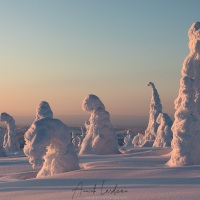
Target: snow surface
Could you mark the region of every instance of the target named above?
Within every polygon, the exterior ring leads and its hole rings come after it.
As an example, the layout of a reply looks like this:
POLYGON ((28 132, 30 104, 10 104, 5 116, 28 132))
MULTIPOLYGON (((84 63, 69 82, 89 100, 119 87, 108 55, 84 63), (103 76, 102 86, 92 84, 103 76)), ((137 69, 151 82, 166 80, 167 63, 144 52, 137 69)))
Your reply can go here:
POLYGON ((105 107, 101 101, 97 96, 91 94, 87 96, 86 96, 82 104, 82 109, 90 113, 91 115, 89 121, 85 122, 86 126, 87 133, 82 143, 80 151, 80 154, 113 154, 120 153, 118 149, 117 138, 115 131, 110 122, 110 117, 109 113, 105 110, 105 107))
POLYGON ((182 200, 186 200, 190 199, 195 200, 199 200, 200 192, 200 173, 199 175, 200 166, 170 167, 165 166, 166 161, 169 159, 171 148, 151 148, 131 148, 124 151, 124 154, 102 155, 83 155, 79 157, 81 169, 78 170, 36 179, 37 171, 32 169, 28 161, 27 157, 5 158, 0 158, 0 200, 53 200, 58 199, 62 200, 101 199, 153 200, 166 200, 171 199, 182 200))
POLYGON ((159 125, 156 121, 157 118, 160 113, 162 113, 162 106, 158 92, 154 84, 155 83, 149 82, 147 86, 150 86, 152 89, 152 96, 150 104, 149 122, 148 123, 147 129, 145 131, 145 137, 146 141, 151 140, 155 140, 157 131, 159 125))
POLYGON ((153 145, 155 147, 169 147, 171 146, 171 142, 173 137, 173 134, 171 130, 172 124, 173 123, 169 116, 165 113, 160 113, 156 121, 159 125, 156 136, 156 139, 153 145))
POLYGON ((4 112, 2 113, 1 114, 1 121, 4 122, 5 122, 7 131, 4 137, 3 147, 5 148, 7 154, 8 153, 15 153, 19 151, 20 149, 19 139, 16 133, 16 127, 14 118, 5 112, 4 112))
POLYGON ((169 160, 168 165, 173 166, 196 165, 200 165, 200 158, 199 154, 200 150, 200 92, 200 22, 197 22, 192 24, 192 25, 188 32, 189 40, 189 45, 190 53, 185 59, 183 63, 182 73, 182 77, 180 81, 180 85, 179 94, 175 101, 175 107, 176 111, 174 116, 175 120, 172 127, 173 134, 172 147, 173 149, 170 161, 169 160))

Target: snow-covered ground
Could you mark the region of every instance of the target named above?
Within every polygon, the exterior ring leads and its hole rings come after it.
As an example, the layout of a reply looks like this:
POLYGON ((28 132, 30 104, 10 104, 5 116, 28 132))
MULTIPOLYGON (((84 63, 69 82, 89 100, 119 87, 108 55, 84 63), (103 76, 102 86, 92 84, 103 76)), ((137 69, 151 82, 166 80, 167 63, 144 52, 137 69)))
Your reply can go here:
POLYGON ((14 157, 0 158, 0 199, 3 200, 41 200, 48 200, 93 199, 112 199, 143 200, 141 199, 152 200, 174 199, 186 200, 193 199, 191 200, 200 199, 200 166, 168 167, 164 165, 170 158, 170 148, 138 148, 120 149, 124 154, 106 155, 84 155, 80 156, 80 165, 81 169, 57 175, 36 179, 37 170, 33 170, 26 157, 14 157))

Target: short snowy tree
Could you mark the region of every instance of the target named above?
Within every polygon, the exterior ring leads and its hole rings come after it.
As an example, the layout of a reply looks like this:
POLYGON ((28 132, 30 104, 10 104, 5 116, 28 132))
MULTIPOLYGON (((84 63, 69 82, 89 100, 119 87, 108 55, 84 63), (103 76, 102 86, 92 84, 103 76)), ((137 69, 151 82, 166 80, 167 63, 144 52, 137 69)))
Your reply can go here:
POLYGON ((165 113, 160 113, 156 121, 159 125, 156 136, 156 138, 154 142, 153 147, 169 147, 171 146, 171 142, 173 137, 173 134, 171 130, 172 124, 173 123, 169 116, 165 113))
POLYGON ((6 126, 7 132, 4 137, 4 140, 3 145, 7 153, 15 153, 19 151, 20 151, 19 137, 17 136, 16 131, 16 127, 14 118, 8 114, 4 112, 2 113, 1 114, 1 121, 4 122, 5 122, 6 126))
POLYGON ((80 154, 115 154, 120 153, 118 149, 117 138, 115 131, 110 122, 110 116, 108 112, 106 111, 104 106, 100 99, 96 96, 91 94, 84 99, 82 105, 82 109, 90 113, 91 115, 88 123, 88 120, 86 124, 87 133, 82 143, 80 151, 80 154))
POLYGON ((133 138, 132 143, 132 144, 134 147, 138 147, 141 146, 144 142, 145 138, 144 140, 144 135, 140 133, 139 133, 133 138))
POLYGON ((171 158, 167 164, 170 166, 198 165, 200 164, 200 128, 200 22, 197 22, 192 24, 192 25, 188 32, 189 40, 189 45, 190 53, 185 59, 183 63, 182 73, 182 77, 180 81, 180 85, 179 94, 175 102, 175 107, 176 111, 174 116, 175 120, 172 126, 173 137, 172 144, 172 151, 171 158))
POLYGON ((39 148, 45 146, 47 143, 47 151, 45 156, 44 157, 44 161, 43 165, 41 169, 37 174, 37 178, 62 173, 79 169, 79 162, 77 154, 76 154, 74 146, 71 141, 71 135, 67 126, 62 122, 60 120, 47 117, 48 118, 43 118, 34 122, 32 126, 32 130, 35 136, 34 139, 31 144, 33 148, 37 147, 39 148))
POLYGON ((156 88, 155 87, 154 83, 150 82, 148 84, 152 89, 152 96, 150 104, 150 107, 149 120, 147 129, 145 131, 145 137, 146 141, 151 140, 155 140, 156 136, 156 133, 159 125, 156 121, 157 118, 160 113, 162 113, 162 105, 160 100, 159 95, 156 88))

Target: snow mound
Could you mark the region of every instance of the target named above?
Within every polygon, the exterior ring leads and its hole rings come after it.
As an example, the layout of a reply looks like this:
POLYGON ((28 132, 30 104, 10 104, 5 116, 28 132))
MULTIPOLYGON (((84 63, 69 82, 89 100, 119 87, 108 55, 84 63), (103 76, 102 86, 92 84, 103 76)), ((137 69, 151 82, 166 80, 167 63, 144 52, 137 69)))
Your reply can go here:
POLYGON ((105 109, 105 107, 101 101, 97 96, 90 94, 83 100, 82 107, 83 110, 89 112, 91 115, 89 121, 85 122, 86 126, 87 133, 82 143, 80 151, 80 154, 116 154, 120 153, 118 149, 117 141, 117 137, 114 129, 111 124, 110 120, 110 116, 108 112, 105 109))

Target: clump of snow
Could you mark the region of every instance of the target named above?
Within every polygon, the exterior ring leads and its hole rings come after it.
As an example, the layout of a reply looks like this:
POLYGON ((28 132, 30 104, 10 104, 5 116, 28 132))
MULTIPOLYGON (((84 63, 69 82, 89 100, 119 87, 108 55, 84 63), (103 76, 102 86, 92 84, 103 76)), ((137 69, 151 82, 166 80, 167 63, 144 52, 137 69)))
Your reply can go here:
POLYGON ((156 121, 159 125, 157 132, 156 140, 154 142, 153 147, 169 147, 171 146, 171 142, 173 137, 173 134, 171 130, 172 124, 173 123, 169 116, 165 113, 160 113, 156 121))
POLYGON ((108 112, 105 109, 104 105, 98 97, 94 95, 90 94, 83 100, 82 107, 83 110, 89 112, 91 115, 89 120, 85 123, 86 125, 87 133, 82 143, 80 151, 80 154, 115 154, 120 153, 118 149, 117 141, 117 137, 114 129, 111 124, 110 120, 110 116, 108 112))
POLYGON ((145 138, 147 141, 150 140, 155 140, 156 136, 156 133, 159 125, 156 121, 157 118, 160 113, 162 113, 162 105, 160 100, 159 95, 156 88, 155 87, 154 83, 150 82, 149 82, 147 86, 150 86, 152 89, 152 96, 150 104, 150 110, 148 126, 146 130, 145 131, 145 138))
POLYGON ((44 157, 45 162, 44 160, 43 166, 37 175, 37 178, 40 177, 48 176, 61 173, 79 169, 79 161, 73 145, 71 142, 71 136, 68 128, 64 123, 57 119, 54 119, 50 117, 46 117, 48 118, 43 118, 34 122, 32 126, 35 137, 32 143, 32 146, 37 147, 43 146, 47 144, 49 144, 47 147, 47 152, 45 156, 44 157))
POLYGON ((144 141, 144 135, 140 133, 139 133, 133 138, 132 143, 132 144, 134 147, 138 147, 142 145, 144 141))
POLYGON ((190 53, 186 58, 183 63, 182 73, 182 77, 180 81, 180 85, 179 94, 175 102, 175 107, 176 111, 174 116, 175 120, 172 126, 173 135, 172 146, 173 150, 172 151, 171 158, 167 164, 170 166, 198 165, 200 164, 200 158, 199 154, 200 150, 200 97, 200 22, 197 22, 192 24, 192 25, 188 32, 189 40, 189 45, 190 53))
POLYGON ((53 118, 53 113, 48 103, 49 102, 43 101, 37 106, 36 111, 36 120, 38 120, 45 117, 49 117, 53 118))
MULTIPOLYGON (((33 145, 33 141, 34 141, 36 136, 35 129, 35 123, 33 123, 33 124, 24 135, 25 142, 26 144, 24 147, 24 154, 29 157, 29 161, 33 168, 37 168, 37 167, 41 168, 43 164, 44 160, 44 158, 43 158, 46 153, 47 149, 45 148, 49 145, 49 141, 47 140, 43 140, 42 143, 44 145, 37 145, 37 141, 36 144, 36 145, 37 146, 33 145)), ((53 118, 53 113, 49 105, 46 101, 43 101, 37 106, 36 111, 36 121, 43 118, 53 118)), ((44 134, 49 134, 48 133, 48 132, 44 132, 44 134)), ((46 137, 45 135, 43 136, 46 137)))
POLYGON ((3 146, 4 137, 5 133, 5 129, 1 127, 0 128, 0 157, 6 157, 7 156, 6 153, 5 148, 3 146))
POLYGON ((4 137, 3 147, 4 147, 7 153, 15 153, 20 150, 19 139, 16 133, 16 127, 14 118, 8 114, 4 112, 2 113, 1 114, 1 121, 6 123, 7 132, 4 137))

